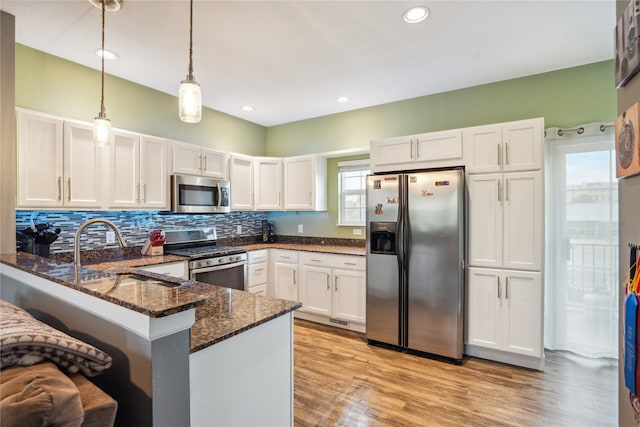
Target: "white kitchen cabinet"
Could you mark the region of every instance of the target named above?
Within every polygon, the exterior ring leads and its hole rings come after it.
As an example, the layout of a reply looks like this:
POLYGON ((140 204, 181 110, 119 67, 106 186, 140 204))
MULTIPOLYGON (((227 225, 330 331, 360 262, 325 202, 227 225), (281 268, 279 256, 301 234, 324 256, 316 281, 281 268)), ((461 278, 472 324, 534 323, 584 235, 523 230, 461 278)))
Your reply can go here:
POLYGON ((198 175, 226 179, 227 177, 227 153, 222 151, 215 150, 188 143, 173 141, 173 157, 172 173, 179 174, 183 174, 198 175))
POLYGON ((267 259, 267 249, 263 249, 259 250, 248 251, 247 282, 246 288, 248 292, 267 295, 268 266, 267 259))
POLYGON ((95 145, 93 138, 93 129, 91 125, 67 121, 49 116, 18 109, 18 172, 18 207, 58 207, 81 208, 102 208, 102 185, 103 157, 102 148, 95 145))
POLYGON ((283 210, 282 184, 283 178, 283 162, 281 158, 261 157, 254 157, 254 182, 255 196, 254 205, 256 210, 265 211, 283 210))
POLYGON ((34 113, 16 108, 17 116, 17 207, 36 207, 43 208, 63 206, 63 120, 55 117, 34 113))
POLYGON ((434 167, 450 167, 464 165, 464 156, 462 136, 462 130, 448 130, 372 141, 370 145, 370 165, 372 172, 382 172, 396 170, 407 170, 434 167))
POLYGON ((111 145, 111 157, 109 161, 109 168, 111 172, 110 183, 110 194, 108 208, 143 208, 163 210, 168 209, 168 143, 163 139, 121 131, 113 131, 113 141, 111 145))
POLYGON ((169 156, 169 146, 166 140, 149 136, 142 135, 140 138, 140 170, 141 196, 141 207, 149 209, 165 210, 169 208, 169 174, 168 170, 169 156))
POLYGON ((542 244, 543 222, 542 171, 487 174, 469 175, 468 191, 469 199, 469 265, 479 267, 503 268, 536 271, 542 270, 542 244))
POLYGON ((469 128, 464 129, 463 139, 469 152, 467 170, 470 174, 483 173, 521 171, 542 169, 543 118, 524 120, 469 128))
POLYGON ((180 261, 176 262, 157 264, 141 267, 138 269, 142 270, 174 277, 185 279, 189 279, 188 274, 188 270, 187 261, 180 261))
POLYGON ((271 281, 274 285, 274 293, 275 297, 294 301, 299 301, 298 281, 299 279, 298 270, 298 254, 296 251, 275 249, 270 252, 269 271, 271 281))
POLYGON ((253 157, 234 153, 231 153, 229 161, 229 178, 231 191, 230 204, 232 210, 241 210, 239 211, 253 210, 254 206, 253 157))
POLYGON ((308 210, 323 211, 327 209, 326 158, 319 156, 310 155, 304 156, 288 157, 284 159, 284 204, 285 210, 292 210, 301 211, 308 210))
POLYGON ((65 121, 63 135, 63 203, 65 207, 80 208, 100 208, 103 204, 102 190, 103 186, 103 148, 96 145, 93 138, 93 125, 76 122, 65 121))
POLYGON ((468 288, 467 345, 467 353, 482 356, 482 352, 476 352, 476 348, 486 348, 530 357, 538 360, 543 357, 542 335, 542 302, 543 298, 541 273, 505 270, 469 268, 468 288))
POLYGON ((366 287, 365 258, 356 256, 330 254, 311 252, 301 252, 300 257, 301 275, 300 280, 300 301, 304 304, 300 310, 300 317, 316 321, 320 320, 362 331, 365 323, 366 287), (316 317, 304 317, 305 313, 316 317), (359 324, 355 327, 352 323, 359 324))

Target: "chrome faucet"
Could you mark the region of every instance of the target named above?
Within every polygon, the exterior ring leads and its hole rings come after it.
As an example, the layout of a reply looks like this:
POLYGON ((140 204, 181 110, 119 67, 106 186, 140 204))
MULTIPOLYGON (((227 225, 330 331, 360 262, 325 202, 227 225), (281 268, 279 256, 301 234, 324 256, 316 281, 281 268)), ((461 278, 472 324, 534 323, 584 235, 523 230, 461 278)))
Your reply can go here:
POLYGON ((79 226, 75 234, 74 247, 74 263, 76 267, 80 267, 80 236, 82 232, 88 225, 96 223, 102 223, 111 227, 115 233, 117 237, 120 247, 122 248, 128 246, 124 240, 120 231, 114 223, 106 219, 100 218, 94 218, 84 222, 84 223, 79 226))

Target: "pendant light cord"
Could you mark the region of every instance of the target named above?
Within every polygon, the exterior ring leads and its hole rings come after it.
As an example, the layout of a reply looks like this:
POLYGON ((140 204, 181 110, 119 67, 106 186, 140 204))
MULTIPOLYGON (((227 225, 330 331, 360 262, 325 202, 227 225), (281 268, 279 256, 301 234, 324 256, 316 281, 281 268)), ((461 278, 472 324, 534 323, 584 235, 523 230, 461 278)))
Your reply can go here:
POLYGON ((192 48, 192 40, 193 18, 193 0, 190 0, 190 22, 189 27, 190 25, 189 36, 189 66, 187 80, 192 81, 193 79, 193 71, 192 48))
POLYGON ((102 0, 102 44, 101 67, 101 99, 100 116, 104 115, 104 109, 105 111, 104 104, 104 59, 105 29, 105 12, 106 8, 105 4, 107 0, 102 0))

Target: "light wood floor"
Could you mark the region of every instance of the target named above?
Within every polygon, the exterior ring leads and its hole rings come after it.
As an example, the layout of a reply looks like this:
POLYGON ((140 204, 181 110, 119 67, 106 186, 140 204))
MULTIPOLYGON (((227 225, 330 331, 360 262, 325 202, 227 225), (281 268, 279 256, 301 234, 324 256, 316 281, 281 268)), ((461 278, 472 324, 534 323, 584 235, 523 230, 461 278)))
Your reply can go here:
POLYGON ((294 414, 296 426, 551 426, 602 427, 617 425, 617 361, 585 359, 562 352, 547 352, 546 369, 542 372, 471 358, 461 366, 423 358, 368 345, 364 335, 300 320, 295 320, 294 363, 295 393, 294 414))

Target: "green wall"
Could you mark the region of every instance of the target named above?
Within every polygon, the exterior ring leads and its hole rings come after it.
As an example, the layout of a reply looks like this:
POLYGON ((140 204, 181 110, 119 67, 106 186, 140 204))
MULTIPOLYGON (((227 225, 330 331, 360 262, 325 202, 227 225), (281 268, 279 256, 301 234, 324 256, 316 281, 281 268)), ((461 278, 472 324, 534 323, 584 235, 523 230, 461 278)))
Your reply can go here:
POLYGON ((372 139, 451 129, 537 117, 545 117, 545 127, 565 127, 593 121, 613 121, 616 116, 616 97, 613 60, 474 87, 432 95, 271 127, 267 129, 266 138, 267 155, 284 156, 342 149, 367 147, 372 139))
MULTIPOLYGON (((178 117, 177 97, 119 78, 105 74, 105 107, 113 127, 193 143, 212 148, 255 155, 265 155, 266 128, 262 126, 207 108, 203 108, 201 123, 189 124, 181 122, 178 117)), ((90 122, 98 113, 100 105, 100 72, 96 70, 17 44, 16 49, 16 106, 90 122)))
MULTIPOLYGON (((616 93, 614 81, 614 62, 610 60, 597 63, 516 79, 432 95, 271 127, 266 130, 266 148, 268 155, 282 156, 348 149, 368 148, 369 142, 374 139, 465 127, 537 117, 545 117, 545 127, 572 127, 579 124, 599 121, 612 122, 616 116, 616 93)), ((366 237, 352 235, 352 227, 337 227, 337 184, 328 183, 328 212, 297 214, 269 214, 269 218, 274 224, 279 234, 296 235, 298 224, 304 224, 304 235, 352 238, 366 237)), ((328 170, 328 177, 337 174, 336 168, 328 170)), ((337 163, 336 159, 328 165, 337 163)))

